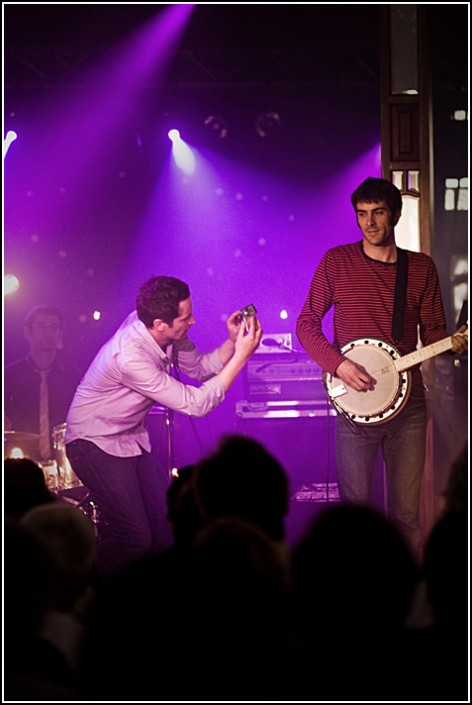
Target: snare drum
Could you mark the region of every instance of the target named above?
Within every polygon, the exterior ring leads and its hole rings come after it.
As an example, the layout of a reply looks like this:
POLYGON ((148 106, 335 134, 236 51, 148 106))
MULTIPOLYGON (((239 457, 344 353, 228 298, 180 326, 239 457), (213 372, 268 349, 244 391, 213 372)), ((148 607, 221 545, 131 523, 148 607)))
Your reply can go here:
POLYGON ((59 477, 59 490, 65 490, 83 486, 81 482, 74 472, 67 457, 64 439, 67 425, 64 423, 54 427, 52 435, 53 441, 55 460, 57 464, 59 477))

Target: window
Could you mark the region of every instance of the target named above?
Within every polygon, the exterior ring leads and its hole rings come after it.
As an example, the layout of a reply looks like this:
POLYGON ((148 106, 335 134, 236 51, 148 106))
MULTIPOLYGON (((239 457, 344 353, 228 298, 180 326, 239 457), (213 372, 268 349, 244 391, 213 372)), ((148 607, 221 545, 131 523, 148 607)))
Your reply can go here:
POLYGON ((468 211, 468 177, 461 178, 448 178, 445 180, 445 184, 444 207, 446 211, 468 211))

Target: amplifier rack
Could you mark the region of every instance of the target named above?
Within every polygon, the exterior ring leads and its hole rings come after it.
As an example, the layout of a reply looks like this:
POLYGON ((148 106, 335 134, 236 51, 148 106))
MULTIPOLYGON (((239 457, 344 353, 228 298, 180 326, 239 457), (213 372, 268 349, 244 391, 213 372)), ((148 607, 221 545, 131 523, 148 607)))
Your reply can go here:
POLYGON ((242 401, 236 402, 236 415, 240 418, 287 418, 310 417, 337 416, 334 408, 328 400, 322 401, 316 400, 307 400, 261 401, 254 402, 250 401, 242 401))

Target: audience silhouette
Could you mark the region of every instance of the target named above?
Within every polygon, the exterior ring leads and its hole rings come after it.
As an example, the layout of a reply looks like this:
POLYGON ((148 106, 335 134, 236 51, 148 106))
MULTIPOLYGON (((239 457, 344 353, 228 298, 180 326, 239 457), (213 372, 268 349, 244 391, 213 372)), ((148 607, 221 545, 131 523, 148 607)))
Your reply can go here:
POLYGON ((47 607, 40 633, 42 637, 56 646, 64 656, 78 679, 79 675, 82 644, 94 595, 95 571, 95 538, 91 521, 76 507, 65 502, 37 506, 25 514, 20 521, 20 525, 34 538, 47 554, 50 568, 50 587, 47 607))
POLYGON ((290 640, 288 606, 288 594, 290 583, 290 569, 286 554, 281 545, 258 526, 236 516, 213 519, 198 534, 194 542, 192 606, 189 612, 188 623, 191 628, 188 633, 193 652, 190 669, 193 685, 187 696, 218 702, 227 698, 238 701, 251 700, 276 700, 289 698, 290 686, 288 667, 290 640))
POLYGON ((77 508, 49 494, 40 467, 30 461, 5 460, 6 497, 5 506, 5 694, 8 700, 173 702, 186 701, 367 701, 464 700, 468 692, 468 518, 467 447, 451 466, 442 512, 427 541, 424 558, 420 567, 398 529, 375 508, 333 503, 316 515, 297 545, 290 551, 284 538, 290 486, 284 469, 261 443, 245 436, 225 435, 213 451, 196 463, 179 469, 167 492, 167 512, 175 543, 169 548, 141 559, 115 575, 100 578, 95 570, 94 533, 90 519, 77 508), (432 618, 430 624, 417 626, 411 618, 420 584, 432 618))
POLYGON ((50 560, 47 552, 18 522, 6 519, 4 523, 4 667, 4 695, 7 702, 56 701, 73 701, 77 698, 76 677, 65 657, 55 645, 41 636, 49 606, 49 598, 53 582, 50 560))
POLYGON ((4 458, 4 509, 5 517, 18 520, 30 509, 41 504, 53 502, 58 498, 50 492, 47 486, 43 471, 39 464, 30 458, 4 458))
POLYGON ((469 554, 468 469, 468 445, 467 443, 452 464, 443 497, 443 508, 427 539, 422 566, 422 581, 424 597, 430 618, 429 623, 410 626, 405 632, 398 653, 402 655, 401 667, 409 681, 409 694, 423 700, 467 701, 469 694, 468 678, 469 668, 469 554))
POLYGON ((285 527, 284 522, 289 506, 289 484, 285 470, 276 458, 259 442, 254 439, 236 434, 229 434, 222 437, 214 453, 203 459, 199 464, 195 479, 196 496, 203 515, 208 519, 214 519, 221 516, 238 516, 255 524, 264 530, 273 539, 281 541, 285 540, 285 527))
POLYGON ((318 700, 379 701, 390 698, 389 686, 398 676, 391 662, 391 646, 397 639, 410 608, 418 580, 417 565, 402 535, 380 512, 367 506, 340 504, 331 505, 315 517, 293 554, 293 585, 291 602, 295 641, 293 668, 307 674, 316 663, 318 677, 299 691, 295 690, 294 695, 318 700))
POLYGON ((148 556, 122 572, 103 581, 86 641, 83 669, 83 696, 131 698, 180 699, 225 699, 227 691, 241 696, 265 685, 277 698, 274 675, 283 673, 269 657, 281 657, 287 641, 284 626, 287 581, 289 577, 289 555, 284 540, 284 519, 288 506, 288 482, 283 467, 258 443, 242 437, 224 436, 215 451, 197 464, 184 467, 170 485, 167 496, 168 517, 174 533, 174 545, 155 556, 148 556), (241 673, 243 662, 248 678, 241 673), (266 643, 265 649, 254 647, 266 643))

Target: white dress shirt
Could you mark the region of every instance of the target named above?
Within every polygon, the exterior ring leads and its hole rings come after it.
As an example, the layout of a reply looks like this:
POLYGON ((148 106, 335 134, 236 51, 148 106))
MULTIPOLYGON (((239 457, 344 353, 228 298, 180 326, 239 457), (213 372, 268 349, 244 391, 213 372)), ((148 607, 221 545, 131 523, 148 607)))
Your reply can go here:
POLYGON ((144 425, 145 416, 156 403, 183 414, 198 417, 204 416, 224 400, 225 392, 222 381, 217 375, 223 365, 217 348, 209 353, 201 353, 187 337, 167 348, 167 354, 162 350, 134 311, 125 320, 118 330, 98 352, 78 387, 70 407, 66 422, 65 444, 77 439, 89 440, 109 454, 122 457, 140 455, 143 448, 150 452, 151 446, 148 432, 144 425), (192 379, 203 383, 198 387, 183 383, 170 375, 171 362, 177 363, 179 369, 192 379))

